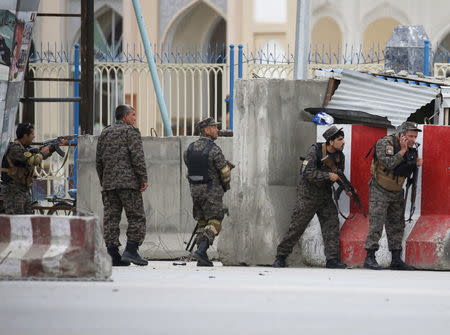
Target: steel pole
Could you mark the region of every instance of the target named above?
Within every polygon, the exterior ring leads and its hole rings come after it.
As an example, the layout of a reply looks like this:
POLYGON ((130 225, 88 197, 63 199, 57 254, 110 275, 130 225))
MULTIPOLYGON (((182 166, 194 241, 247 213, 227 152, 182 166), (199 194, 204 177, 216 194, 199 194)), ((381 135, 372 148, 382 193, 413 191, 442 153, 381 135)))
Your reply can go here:
POLYGON ((148 66, 150 70, 155 91, 159 106, 160 111, 164 126, 166 136, 173 136, 170 120, 168 116, 167 108, 164 99, 158 75, 153 53, 147 32, 139 1, 140 0, 133 0, 133 4, 144 48, 147 60, 148 66))
POLYGON ((294 75, 294 79, 298 80, 303 79, 307 79, 308 73, 308 53, 310 34, 310 0, 297 0, 296 23, 295 51, 294 75))
MULTIPOLYGON (((74 132, 75 138, 73 142, 77 144, 74 148, 74 157, 73 178, 73 187, 77 189, 77 177, 78 155, 78 146, 79 124, 79 108, 80 102, 73 102, 74 112, 74 132)), ((74 79, 80 79, 80 58, 79 45, 75 43, 74 50, 74 79)), ((74 97, 79 97, 80 93, 80 84, 77 80, 74 83, 74 97)))
POLYGON ((430 74, 429 66, 430 62, 430 41, 428 40, 424 40, 424 59, 423 72, 425 76, 429 76, 430 74))
POLYGON ((81 0, 81 36, 80 40, 81 64, 81 73, 80 94, 81 98, 80 109, 80 114, 81 134, 93 134, 94 108, 94 102, 93 98, 94 94, 94 17, 94 0, 81 0))

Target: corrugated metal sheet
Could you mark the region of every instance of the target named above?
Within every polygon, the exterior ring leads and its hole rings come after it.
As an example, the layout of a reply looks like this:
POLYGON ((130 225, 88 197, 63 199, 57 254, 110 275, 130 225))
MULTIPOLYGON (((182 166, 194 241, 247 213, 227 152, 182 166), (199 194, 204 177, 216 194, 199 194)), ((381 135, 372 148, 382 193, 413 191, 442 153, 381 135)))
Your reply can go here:
POLYGON ((414 86, 403 83, 389 81, 366 74, 354 71, 344 70, 340 84, 332 97, 327 107, 336 109, 361 111, 388 118, 392 125, 397 126, 406 121, 408 117, 418 109, 432 101, 440 93, 440 89, 424 86, 414 86))

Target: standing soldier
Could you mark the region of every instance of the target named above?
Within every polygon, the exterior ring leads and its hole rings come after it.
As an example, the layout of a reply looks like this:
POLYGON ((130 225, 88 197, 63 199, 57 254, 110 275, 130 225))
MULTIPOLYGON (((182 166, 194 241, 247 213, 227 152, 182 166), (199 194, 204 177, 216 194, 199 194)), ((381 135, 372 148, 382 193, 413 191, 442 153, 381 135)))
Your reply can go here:
POLYGON ((2 161, 1 175, 3 188, 4 204, 5 214, 19 215, 20 214, 33 214, 31 203, 30 189, 32 185, 35 166, 39 166, 43 160, 51 156, 50 147, 46 146, 39 149, 30 147, 35 136, 34 131, 34 126, 29 123, 20 123, 17 127, 16 132, 17 138, 14 142, 10 143, 2 161))
POLYGON ((197 123, 196 127, 200 132, 200 138, 196 141, 190 144, 188 148, 184 153, 184 160, 188 170, 188 179, 190 186, 191 195, 193 200, 193 217, 198 223, 195 239, 198 249, 192 254, 198 262, 196 266, 213 266, 213 264, 209 259, 206 251, 213 243, 215 238, 219 233, 221 229, 221 223, 224 217, 223 198, 224 193, 230 189, 231 169, 235 166, 227 161, 224 156, 220 147, 214 143, 218 136, 217 124, 212 116, 197 123))
POLYGON ((332 172, 331 167, 322 161, 326 158, 331 158, 335 167, 343 171, 345 165, 344 161, 345 157, 342 151, 344 146, 344 132, 335 126, 332 126, 323 133, 326 143, 317 143, 311 146, 306 155, 301 165, 300 176, 299 183, 297 187, 297 202, 292 217, 289 229, 278 246, 276 258, 273 267, 286 267, 286 259, 293 249, 315 214, 317 213, 321 228, 324 243, 327 268, 346 268, 346 264, 340 262, 339 251, 339 222, 337 209, 332 199, 332 184, 340 180, 337 174, 332 172))
POLYGON ((102 190, 102 197, 104 208, 104 238, 108 252, 112 258, 113 266, 128 266, 131 262, 137 265, 147 265, 149 261, 142 259, 137 250, 144 240, 146 232, 146 219, 144 210, 142 194, 148 187, 148 180, 141 136, 139 129, 135 127, 136 123, 136 111, 131 105, 118 105, 115 111, 116 123, 105 128, 98 139, 96 159, 96 167, 102 190), (119 225, 123 208, 128 219, 127 244, 122 257, 117 249, 120 245, 119 239, 120 233, 119 225))
POLYGON ((389 249, 392 255, 391 269, 402 270, 413 270, 414 268, 404 263, 401 258, 402 242, 405 225, 404 213, 405 203, 403 188, 404 181, 417 167, 422 165, 422 159, 418 158, 415 146, 418 134, 421 130, 417 128, 417 124, 410 122, 404 122, 397 130, 395 134, 384 137, 377 141, 371 167, 372 177, 370 182, 369 209, 370 218, 369 229, 365 244, 367 255, 363 267, 376 270, 381 268, 376 260, 375 253, 379 247, 378 243, 385 224, 389 249))

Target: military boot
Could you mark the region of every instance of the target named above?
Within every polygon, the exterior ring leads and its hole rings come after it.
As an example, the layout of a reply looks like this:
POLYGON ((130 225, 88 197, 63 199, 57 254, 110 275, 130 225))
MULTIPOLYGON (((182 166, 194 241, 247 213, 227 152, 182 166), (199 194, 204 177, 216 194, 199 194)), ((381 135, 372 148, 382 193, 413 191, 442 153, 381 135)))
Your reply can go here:
POLYGON ((131 262, 127 261, 122 261, 121 256, 119 252, 119 250, 117 246, 113 246, 111 247, 107 247, 107 251, 110 256, 111 256, 112 260, 112 266, 129 266, 131 262))
POLYGON ((412 266, 411 266, 403 262, 403 261, 401 258, 401 250, 392 250, 392 260, 390 265, 390 269, 395 270, 417 270, 412 266))
POLYGON ((378 263, 376 260, 376 258, 375 254, 376 250, 370 249, 369 250, 368 248, 367 253, 364 263, 364 267, 370 269, 377 270, 381 270, 382 268, 378 263))
POLYGON ((209 243, 207 239, 203 239, 198 243, 198 247, 196 251, 192 254, 193 256, 197 261, 197 266, 201 266, 212 267, 213 263, 210 261, 206 252, 209 247, 209 243))
POLYGON ((327 260, 326 264, 326 268, 337 269, 346 269, 347 267, 347 265, 346 264, 341 262, 338 258, 335 258, 327 260))
POLYGON ((277 268, 282 268, 286 267, 286 260, 287 256, 281 255, 277 256, 276 257, 276 258, 272 266, 272 267, 277 268))
POLYGON ((121 259, 124 262, 130 262, 137 265, 144 266, 148 265, 148 261, 144 259, 139 255, 138 250, 139 244, 136 242, 132 241, 128 241, 124 252, 121 259))

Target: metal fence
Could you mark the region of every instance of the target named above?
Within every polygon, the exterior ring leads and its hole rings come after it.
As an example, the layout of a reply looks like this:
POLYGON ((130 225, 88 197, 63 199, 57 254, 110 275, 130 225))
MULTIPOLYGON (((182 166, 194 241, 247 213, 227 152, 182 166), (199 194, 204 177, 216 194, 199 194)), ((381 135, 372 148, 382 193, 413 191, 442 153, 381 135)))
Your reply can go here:
MULTIPOLYGON (((232 45, 228 50, 223 46, 216 46, 203 52, 160 47, 155 53, 155 59, 174 134, 178 136, 192 135, 195 122, 207 116, 212 116, 222 124, 222 129, 232 129, 234 82, 237 78, 292 78, 294 65, 294 56, 291 52, 281 53, 274 46, 251 51, 243 45, 236 46, 232 45)), ((139 127, 143 136, 164 136, 164 130, 150 74, 142 48, 138 46, 127 46, 122 53, 115 55, 99 52, 95 53, 94 92, 94 134, 99 134, 105 126, 113 122, 115 105, 128 102, 136 107, 139 127)), ((347 47, 333 54, 323 47, 312 49, 309 55, 309 78, 314 77, 315 70, 332 68, 349 69, 371 72, 381 72, 384 68, 384 52, 378 48, 372 48, 368 54, 362 53, 363 47, 353 48, 347 47)), ((40 103, 34 105, 34 116, 37 141, 65 134, 71 134, 74 121, 74 105, 66 103, 40 103)), ((61 46, 47 47, 34 51, 29 68, 29 76, 44 78, 61 78, 74 77, 73 52, 61 46)), ((61 169, 63 159, 54 154, 45 165, 45 170, 37 172, 45 185, 40 188, 39 192, 48 194, 57 193, 63 196, 69 185, 67 178, 71 172, 73 161, 72 156, 61 169)), ((33 86, 34 97, 73 97, 73 82, 56 82, 34 81, 33 86)), ((450 68, 449 63, 434 63, 434 75, 446 75, 450 68)), ((448 56, 441 50, 431 55, 434 61, 448 56)), ((19 120, 22 120, 23 111, 22 106, 19 110, 19 120)))
MULTIPOLYGON (((223 130, 231 128, 232 105, 227 98, 234 96, 233 85, 235 78, 251 78, 255 77, 276 78, 292 78, 294 57, 292 53, 278 53, 273 46, 253 51, 240 45, 238 57, 232 56, 234 46, 230 46, 230 52, 223 46, 216 46, 204 52, 160 48, 154 55, 174 134, 183 136, 192 135, 195 122, 210 115, 221 122, 223 130)), ((163 126, 150 75, 141 47, 127 46, 124 52, 116 55, 97 52, 94 79, 94 133, 99 134, 101 129, 112 122, 114 109, 117 104, 128 103, 136 106, 138 117, 138 124, 143 136, 164 135, 163 126)), ((331 55, 325 50, 322 52, 316 48, 309 54, 310 68, 310 76, 314 75, 314 70, 321 67, 332 68, 373 69, 380 70, 383 65, 383 53, 379 50, 375 53, 364 55, 360 49, 346 48, 343 53, 331 55), (341 63, 332 64, 333 60, 341 63)), ((48 44, 46 49, 42 48, 32 54, 31 72, 34 76, 59 78, 71 75, 72 53, 61 47, 51 48, 48 44)), ((68 132, 73 121, 72 113, 73 107, 67 104, 40 104, 35 107, 36 128, 38 136, 43 138, 68 132)), ((52 96, 70 96, 72 83, 54 83, 34 82, 34 92, 36 97, 52 96)))

